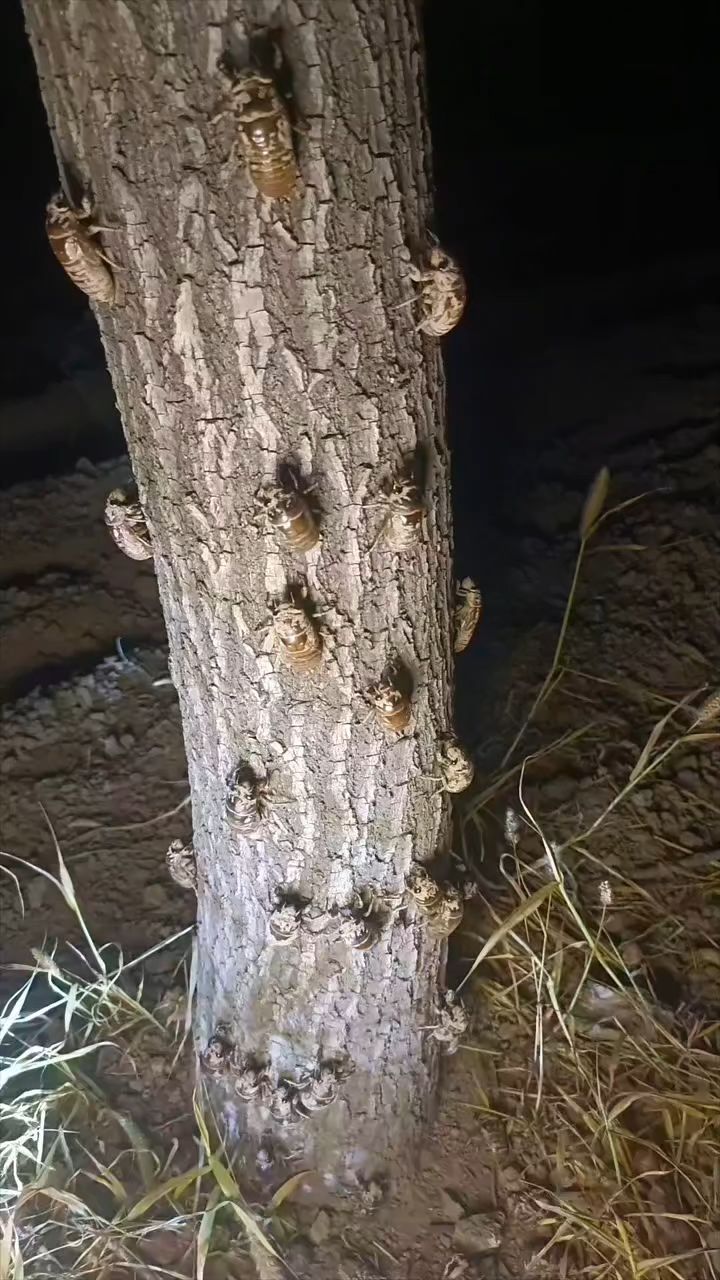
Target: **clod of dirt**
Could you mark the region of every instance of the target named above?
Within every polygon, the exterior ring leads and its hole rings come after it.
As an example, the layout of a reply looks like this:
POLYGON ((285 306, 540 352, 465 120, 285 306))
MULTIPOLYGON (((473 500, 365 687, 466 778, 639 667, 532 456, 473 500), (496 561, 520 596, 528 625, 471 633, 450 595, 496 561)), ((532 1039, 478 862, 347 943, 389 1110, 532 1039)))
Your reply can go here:
POLYGON ((475 1214, 458 1222, 453 1233, 453 1246, 469 1256, 481 1255, 497 1249, 501 1247, 505 1221, 504 1214, 497 1212, 488 1212, 475 1214))

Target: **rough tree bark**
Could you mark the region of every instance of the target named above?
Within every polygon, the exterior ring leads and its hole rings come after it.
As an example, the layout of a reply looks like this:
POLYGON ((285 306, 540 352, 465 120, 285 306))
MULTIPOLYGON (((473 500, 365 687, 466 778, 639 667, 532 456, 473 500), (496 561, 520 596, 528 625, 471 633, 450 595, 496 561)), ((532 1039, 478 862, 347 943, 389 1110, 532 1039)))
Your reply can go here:
POLYGON ((436 341, 416 332, 407 263, 426 241, 431 212, 418 0, 25 0, 26 16, 55 144, 66 166, 93 194, 108 251, 118 265, 118 306, 98 309, 98 320, 151 533, 187 749, 199 877, 197 1041, 201 1050, 218 1023, 226 1022, 241 1049, 291 1076, 344 1053, 356 1067, 336 1103, 286 1134, 261 1105, 240 1103, 228 1076, 216 1086, 228 1128, 252 1151, 270 1138, 338 1181, 371 1176, 408 1153, 427 1116, 436 1073, 436 1052, 423 1029, 431 1022, 445 953, 412 909, 400 911, 373 950, 360 953, 328 934, 280 948, 268 946, 267 922, 276 890, 291 887, 322 905, 347 902, 355 890, 401 890, 410 866, 448 854, 449 802, 421 776, 432 773, 437 733, 449 728, 451 534, 441 359, 436 341), (211 124, 223 94, 217 59, 266 27, 278 32, 303 127, 296 135, 302 186, 292 201, 274 203, 256 195, 240 159, 231 156, 233 116, 211 124), (290 460, 315 484, 323 541, 306 557, 291 556, 252 524, 253 494, 290 460), (264 642, 268 597, 297 579, 305 580, 327 636, 326 659, 318 674, 294 677, 264 642), (415 449, 424 460, 428 521, 420 546, 397 556, 378 542, 381 488, 415 449), (226 780, 241 759, 249 763, 281 801, 261 844, 233 835, 225 818, 226 780), (414 677, 412 733, 393 741, 368 717, 362 693, 396 654, 414 677))

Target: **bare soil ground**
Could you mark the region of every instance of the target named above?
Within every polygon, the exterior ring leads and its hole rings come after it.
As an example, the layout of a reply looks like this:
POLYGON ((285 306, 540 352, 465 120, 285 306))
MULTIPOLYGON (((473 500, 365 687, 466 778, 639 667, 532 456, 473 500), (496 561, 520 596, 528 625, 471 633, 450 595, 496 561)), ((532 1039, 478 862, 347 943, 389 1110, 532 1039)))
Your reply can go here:
MULTIPOLYGON (((579 839, 620 794, 655 723, 685 698, 695 709, 720 682, 720 451, 714 369, 690 358, 661 373, 673 391, 669 421, 658 422, 659 385, 656 377, 643 432, 612 426, 602 454, 592 421, 516 464, 516 489, 479 518, 485 548, 497 521, 498 569, 488 569, 488 616, 471 651, 459 664, 459 725, 477 753, 478 779, 457 810, 479 891, 453 941, 449 973, 456 982, 513 903, 512 879, 535 860, 541 870, 526 880, 529 894, 543 884, 545 845, 555 848, 573 900, 594 929, 602 929, 672 1035, 701 1035, 702 1053, 717 1054, 717 1037, 696 1029, 720 1019, 720 756, 717 733, 690 735, 691 711, 680 707, 668 724, 684 740, 587 838, 579 839), (607 521, 587 549, 556 687, 530 726, 512 763, 562 739, 562 745, 496 784, 501 761, 550 665, 572 573, 584 489, 601 461, 613 472, 609 506, 647 494, 607 521), (519 816, 515 846, 504 834, 508 806, 519 816), (493 794, 476 810, 478 798, 490 784, 493 794), (674 393, 683 382, 683 409, 674 393)), ((2 849, 37 865, 55 867, 51 822, 95 938, 136 954, 191 924, 194 902, 167 878, 163 856, 170 840, 191 835, 181 729, 173 686, 154 682, 166 674, 163 629, 151 570, 119 556, 101 524, 104 495, 123 475, 121 463, 7 491, 2 511, 4 637, 2 683, 8 695, 1 722, 2 849)), ((585 1259, 566 1236, 548 1253, 547 1198, 561 1193, 569 1206, 588 1203, 588 1169, 570 1148, 563 1159, 547 1136, 554 1112, 542 1109, 558 1102, 551 1071, 563 1037, 547 1004, 540 1004, 548 1084, 537 1059, 537 1002, 522 973, 508 987, 508 956, 493 955, 465 989, 472 1021, 461 1050, 445 1066, 438 1116, 412 1183, 394 1189, 359 1222, 335 1206, 318 1220, 318 1195, 296 1196, 301 1248, 316 1259, 316 1274, 362 1280, 374 1275, 422 1280, 579 1274, 585 1259)), ((2 962, 17 964, 49 936, 79 942, 78 925, 47 881, 17 865, 26 913, 11 880, 1 882, 2 962)), ((144 1124, 170 1127, 191 1112, 187 1053, 170 1081, 172 1055, 154 1038, 134 1046, 132 1079, 115 1076, 116 1099, 144 1124)), ((674 1275, 713 1276, 711 1252, 698 1246, 720 1228, 717 1176, 714 1200, 704 1205, 674 1184, 652 1217, 655 1254, 688 1253, 674 1275)), ((150 958, 147 968, 160 998, 184 944, 150 958)), ((645 1072, 608 1084, 607 1102, 652 1088, 651 1066, 645 1072)), ((159 1266, 176 1266, 172 1247, 158 1236, 147 1255, 159 1266)), ((637 1127, 661 1161, 662 1135, 637 1127)), ((242 1258, 223 1274, 245 1274, 242 1258)))

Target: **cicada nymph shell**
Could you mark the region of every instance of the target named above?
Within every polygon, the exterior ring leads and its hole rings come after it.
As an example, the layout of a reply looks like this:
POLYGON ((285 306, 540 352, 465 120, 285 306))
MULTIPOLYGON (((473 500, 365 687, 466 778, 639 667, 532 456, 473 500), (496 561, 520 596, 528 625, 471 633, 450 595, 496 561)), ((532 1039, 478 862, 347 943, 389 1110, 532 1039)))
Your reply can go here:
POLYGON ((229 1070, 232 1063, 234 1049, 231 1039, 228 1025, 224 1023, 219 1023, 201 1055, 201 1063, 207 1074, 217 1076, 229 1070))
POLYGON ((272 485, 260 490, 256 496, 256 505, 270 527, 281 535, 289 549, 297 553, 305 554, 314 548, 319 540, 319 533, 313 513, 306 497, 298 488, 292 488, 280 485, 272 485))
POLYGON ((181 887, 196 892, 197 888, 197 872, 195 851, 192 845, 183 845, 182 841, 176 839, 171 842, 166 854, 166 861, 171 878, 181 887))
POLYGON ((429 255, 427 268, 423 270, 414 265, 409 268, 410 277, 420 285, 419 303, 422 316, 416 328, 432 336, 441 337, 453 330, 461 319, 467 301, 467 290, 464 278, 458 264, 438 246, 433 246, 429 255))
POLYGON ((99 229, 93 225, 93 212, 87 200, 78 208, 72 206, 62 192, 58 192, 47 205, 46 218, 46 229, 50 245, 57 259, 69 277, 92 301, 107 305, 113 305, 116 295, 115 281, 106 256, 101 249, 98 233, 99 229))
POLYGON ((470 756, 454 736, 447 736, 440 739, 437 749, 436 760, 443 789, 450 793, 455 794, 461 793, 470 786, 474 778, 475 766, 470 756))
POLYGON ((250 176, 258 191, 268 198, 279 199, 291 196, 298 182, 298 172, 292 140, 292 128, 287 110, 271 77, 249 69, 233 75, 231 93, 238 126, 238 140, 246 160, 250 176))
POLYGON ((430 1028, 430 1037, 438 1042, 446 1055, 452 1055, 456 1053, 460 1045, 460 1041, 467 1030, 469 1021, 467 1012, 461 999, 454 991, 448 990, 442 995, 438 1012, 438 1022, 430 1028))
POLYGON ((228 824, 236 833, 250 840, 261 838, 261 827, 266 808, 266 787, 251 771, 246 765, 239 765, 229 781, 225 807, 228 824))
POLYGON ((139 561, 150 559, 153 554, 151 541, 144 513, 134 490, 118 488, 109 492, 105 506, 105 522, 113 539, 120 550, 130 558, 139 561))
POLYGON ((367 691, 367 698, 379 725, 387 731, 398 735, 404 733, 410 723, 411 717, 411 697, 406 673, 395 664, 391 664, 386 670, 380 680, 370 685, 367 691))
POLYGON ((395 481, 387 498, 388 513, 383 530, 383 540, 388 547, 397 552, 403 552, 418 544, 421 538, 426 510, 419 487, 410 477, 402 477, 395 481))
POLYGON ((482 595, 479 588, 470 577, 466 577, 457 585, 454 618, 455 633, 454 638, 454 651, 458 653, 466 650, 472 640, 478 625, 482 612, 482 595))
POLYGON ((271 607, 273 616, 272 629, 276 647, 285 662, 297 674, 302 675, 315 670, 320 664, 322 657, 322 640, 316 624, 305 606, 305 596, 276 601, 271 607))

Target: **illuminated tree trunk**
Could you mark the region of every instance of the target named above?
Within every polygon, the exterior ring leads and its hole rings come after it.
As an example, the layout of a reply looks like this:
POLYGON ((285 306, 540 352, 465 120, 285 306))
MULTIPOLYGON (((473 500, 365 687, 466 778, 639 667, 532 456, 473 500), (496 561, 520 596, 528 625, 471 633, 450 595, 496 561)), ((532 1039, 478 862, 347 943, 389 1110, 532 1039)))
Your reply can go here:
POLYGON ((451 542, 442 373, 438 344, 415 328, 407 263, 426 243, 430 209, 427 130, 421 95, 423 72, 416 0, 177 0, 24 0, 52 135, 66 167, 92 193, 108 254, 117 264, 118 304, 96 311, 152 540, 187 748, 198 866, 198 1049, 202 1052, 218 1024, 227 1024, 238 1060, 213 1083, 228 1127, 249 1149, 290 1146, 312 1165, 351 1182, 405 1160, 428 1114, 436 1071, 436 1052, 424 1029, 432 1020, 445 951, 412 908, 395 911, 372 951, 353 950, 343 932, 302 930, 289 946, 271 946, 267 927, 277 894, 288 890, 321 911, 402 890, 411 865, 448 855, 449 804, 423 776, 432 773, 437 733, 449 728, 451 667, 448 611, 451 542), (272 202, 257 195, 233 144, 233 114, 214 122, 226 92, 216 64, 272 22, 292 75, 301 185, 292 200, 272 202), (349 1059, 355 1071, 342 1082, 338 1101, 287 1131, 261 1097, 245 1104, 233 1089, 238 1062, 247 1059, 296 1080, 326 1060, 349 1059), (299 556, 254 523, 253 495, 288 463, 313 487, 323 537, 316 549, 299 556), (324 636, 324 660, 318 671, 297 676, 267 644, 268 599, 294 583, 306 586, 324 636), (397 555, 380 540, 383 489, 413 453, 422 465, 428 516, 419 545, 397 555), (395 738, 368 717, 364 693, 393 657, 405 664, 414 682, 411 732, 395 738), (225 809, 228 779, 241 760, 267 782, 271 798, 260 840, 247 840, 229 827, 225 809))

